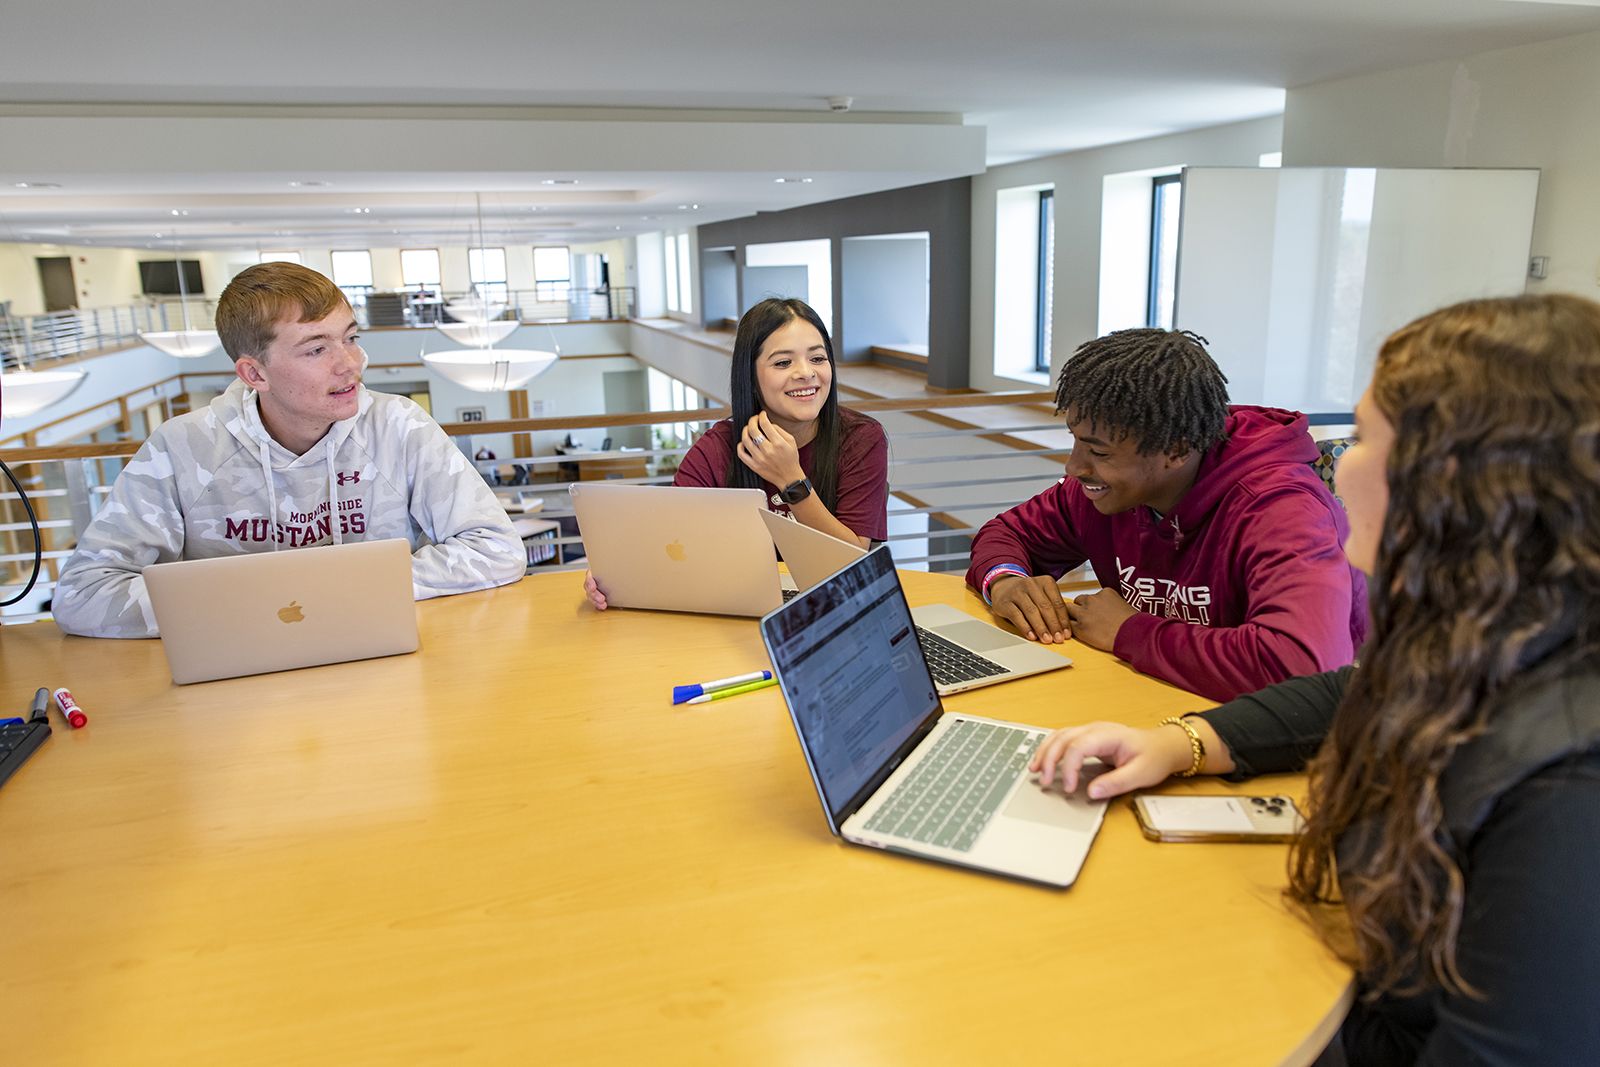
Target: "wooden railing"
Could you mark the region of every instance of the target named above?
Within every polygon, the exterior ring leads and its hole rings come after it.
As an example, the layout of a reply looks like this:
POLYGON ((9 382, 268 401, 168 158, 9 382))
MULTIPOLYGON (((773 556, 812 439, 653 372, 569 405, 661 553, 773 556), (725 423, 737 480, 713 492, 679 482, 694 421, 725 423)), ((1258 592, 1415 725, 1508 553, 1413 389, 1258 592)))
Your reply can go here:
MULTIPOLYGON (((1025 413, 1055 401, 1052 392, 961 394, 936 398, 848 400, 841 405, 876 416, 884 423, 890 442, 891 526, 890 540, 898 565, 964 569, 971 533, 987 518, 1034 495, 1058 479, 1067 449, 1046 447, 1015 435, 1032 431, 1060 431, 1063 427, 1043 414, 1023 425, 975 426, 955 417, 965 407, 1005 407, 1025 413), (978 440, 988 447, 973 451, 978 440)), ((38 590, 46 600, 60 566, 109 490, 122 461, 137 452, 143 442, 126 440, 101 443, 0 449, 0 456, 26 483, 43 527, 47 571, 38 590)), ((689 442, 679 440, 661 448, 582 452, 575 456, 544 455, 473 461, 491 483, 501 468, 513 467, 528 491, 564 492, 562 465, 577 463, 630 484, 668 483, 689 442)), ((726 407, 688 410, 515 419, 441 425, 470 457, 472 436, 678 425, 704 426, 732 415, 726 407)), ((0 493, 0 600, 19 590, 33 559, 32 536, 15 493, 0 493)), ((557 505, 539 513, 562 527, 551 543, 574 550, 582 543, 569 509, 557 505)), ((33 612, 4 619, 8 622, 45 617, 33 612)))

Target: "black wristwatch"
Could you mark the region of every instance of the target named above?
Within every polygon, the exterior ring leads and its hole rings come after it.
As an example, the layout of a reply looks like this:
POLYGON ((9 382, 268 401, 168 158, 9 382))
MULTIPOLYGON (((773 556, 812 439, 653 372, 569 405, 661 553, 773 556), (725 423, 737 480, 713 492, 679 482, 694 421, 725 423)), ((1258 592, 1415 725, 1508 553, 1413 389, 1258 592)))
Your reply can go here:
POLYGON ((804 477, 789 484, 782 489, 780 496, 786 504, 793 505, 802 501, 812 494, 813 488, 811 481, 804 477))

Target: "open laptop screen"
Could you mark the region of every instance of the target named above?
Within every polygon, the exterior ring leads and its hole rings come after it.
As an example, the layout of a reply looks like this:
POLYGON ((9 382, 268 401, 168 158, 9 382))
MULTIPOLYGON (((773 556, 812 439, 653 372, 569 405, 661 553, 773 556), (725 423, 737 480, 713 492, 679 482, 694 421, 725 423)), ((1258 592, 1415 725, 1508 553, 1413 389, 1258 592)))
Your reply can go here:
POLYGON ((906 742, 937 715, 941 705, 919 647, 912 619, 887 546, 880 547, 761 620, 763 635, 807 757, 835 830, 862 793, 877 788, 905 755, 906 742))

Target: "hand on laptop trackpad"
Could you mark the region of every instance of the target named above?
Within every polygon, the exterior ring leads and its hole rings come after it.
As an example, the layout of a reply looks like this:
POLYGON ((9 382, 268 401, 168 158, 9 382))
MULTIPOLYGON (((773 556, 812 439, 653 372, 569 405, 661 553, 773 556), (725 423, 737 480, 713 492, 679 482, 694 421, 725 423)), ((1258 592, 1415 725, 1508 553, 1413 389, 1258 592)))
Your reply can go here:
POLYGON ((1014 645, 1019 641, 1017 637, 988 623, 973 618, 972 621, 937 625, 935 632, 975 652, 985 652, 1014 645))
POLYGON ((1069 829, 1089 831, 1094 828, 1104 801, 1090 801, 1086 794, 1086 783, 1111 767, 1100 762, 1086 762, 1080 770, 1078 788, 1073 794, 1063 794, 1058 776, 1047 788, 1040 789, 1037 774, 1030 774, 1022 783, 1002 813, 1006 816, 1069 829))

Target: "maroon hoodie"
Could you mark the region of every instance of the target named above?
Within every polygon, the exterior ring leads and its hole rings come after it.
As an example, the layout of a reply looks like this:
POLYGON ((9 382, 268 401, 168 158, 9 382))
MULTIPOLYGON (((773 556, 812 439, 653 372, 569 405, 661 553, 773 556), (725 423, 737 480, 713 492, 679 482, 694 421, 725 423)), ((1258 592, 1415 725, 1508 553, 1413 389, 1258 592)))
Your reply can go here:
POLYGON ((1116 588, 1139 613, 1121 625, 1113 652, 1136 668, 1217 701, 1226 701, 1291 677, 1347 666, 1367 633, 1365 577, 1345 559, 1341 546, 1348 533, 1346 514, 1309 465, 1319 454, 1303 414, 1276 409, 1233 406, 1225 423, 1226 439, 1203 456, 1195 483, 1173 510, 1158 520, 1147 505, 1107 517, 1098 511, 1071 477, 985 524, 974 539, 967 581, 980 590, 985 574, 1003 562, 1057 577, 1088 560, 1102 584, 1116 588))

